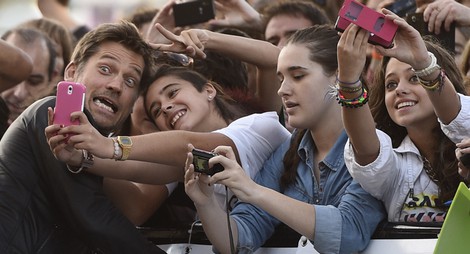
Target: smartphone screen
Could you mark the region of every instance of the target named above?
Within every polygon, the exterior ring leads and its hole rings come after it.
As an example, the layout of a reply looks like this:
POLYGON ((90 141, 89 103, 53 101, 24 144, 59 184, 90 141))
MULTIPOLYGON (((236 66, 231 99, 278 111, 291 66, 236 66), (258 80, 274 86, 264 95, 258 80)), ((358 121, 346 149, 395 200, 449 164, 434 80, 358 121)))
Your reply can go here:
POLYGON ((175 24, 178 27, 192 25, 205 22, 215 17, 215 13, 213 4, 213 0, 191 0, 193 1, 188 1, 181 3, 177 3, 173 5, 173 12, 175 24))
POLYGON ((56 104, 54 110, 54 124, 60 124, 66 126, 79 124, 78 120, 71 121, 70 117, 71 113, 78 111, 83 111, 85 96, 86 88, 83 84, 64 81, 58 83, 57 87, 56 104))

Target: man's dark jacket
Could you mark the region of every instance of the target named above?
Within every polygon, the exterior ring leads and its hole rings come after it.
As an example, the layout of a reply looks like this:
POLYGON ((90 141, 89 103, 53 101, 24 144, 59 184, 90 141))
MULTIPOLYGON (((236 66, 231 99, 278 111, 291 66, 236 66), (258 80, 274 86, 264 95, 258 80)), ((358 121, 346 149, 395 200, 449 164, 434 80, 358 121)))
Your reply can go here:
POLYGON ((102 178, 88 173, 73 174, 67 170, 65 164, 56 160, 49 148, 45 137, 44 130, 47 125, 47 108, 55 106, 55 97, 48 97, 37 102, 28 108, 9 128, 0 142, 0 253, 43 253, 47 254, 66 253, 165 253, 145 239, 131 222, 127 220, 105 195, 102 188, 102 178))

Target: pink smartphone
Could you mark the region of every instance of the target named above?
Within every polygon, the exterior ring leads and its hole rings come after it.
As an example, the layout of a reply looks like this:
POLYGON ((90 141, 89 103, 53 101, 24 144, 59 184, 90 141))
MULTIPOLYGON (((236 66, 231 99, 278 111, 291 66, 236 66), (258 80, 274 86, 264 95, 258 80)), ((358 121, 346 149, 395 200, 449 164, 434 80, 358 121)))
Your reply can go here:
POLYGON ((83 111, 85 96, 86 88, 83 84, 65 81, 58 82, 57 89, 56 104, 54 110, 54 124, 60 124, 65 126, 74 125, 78 125, 79 123, 78 119, 73 121, 72 122, 70 116, 72 112, 83 111))
POLYGON ((335 27, 338 31, 343 32, 351 22, 370 32, 369 43, 373 44, 377 44, 387 48, 393 47, 393 40, 397 31, 398 27, 392 20, 386 19, 384 14, 378 12, 360 3, 353 0, 345 0, 338 14, 338 18, 335 24, 335 27))

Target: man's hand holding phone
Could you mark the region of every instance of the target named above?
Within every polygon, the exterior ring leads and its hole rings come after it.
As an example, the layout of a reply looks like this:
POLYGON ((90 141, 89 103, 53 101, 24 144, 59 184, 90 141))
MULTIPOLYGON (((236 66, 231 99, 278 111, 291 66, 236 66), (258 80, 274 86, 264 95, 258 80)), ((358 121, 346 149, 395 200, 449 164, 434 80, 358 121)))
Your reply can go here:
POLYGON ((64 127, 72 125, 79 125, 79 119, 72 120, 72 112, 83 111, 86 88, 83 84, 66 81, 62 81, 57 84, 56 103, 54 109, 48 107, 48 122, 49 126, 45 128, 45 135, 51 150, 56 158, 57 159, 71 166, 80 166, 82 159, 82 151, 74 148, 73 144, 69 143, 70 136, 75 134, 73 133, 59 133, 64 127))
POLYGON ((72 166, 78 166, 81 164, 82 156, 82 152, 74 148, 72 144, 68 143, 69 135, 67 134, 59 134, 59 131, 64 127, 61 125, 53 123, 54 119, 54 112, 52 108, 48 108, 48 125, 45 129, 45 135, 51 151, 54 155, 56 159, 65 163, 72 166))

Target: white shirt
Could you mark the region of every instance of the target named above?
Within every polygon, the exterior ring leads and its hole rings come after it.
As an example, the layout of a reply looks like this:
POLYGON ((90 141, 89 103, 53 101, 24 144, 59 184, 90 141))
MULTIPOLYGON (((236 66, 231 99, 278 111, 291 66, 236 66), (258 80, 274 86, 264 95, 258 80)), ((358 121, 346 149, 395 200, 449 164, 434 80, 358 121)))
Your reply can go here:
MULTIPOLYGON (((429 177, 423 169, 423 163, 419 151, 409 137, 405 137, 399 147, 394 149, 390 137, 380 130, 376 130, 380 143, 380 151, 378 156, 375 161, 367 165, 361 166, 355 161, 353 148, 349 141, 346 144, 344 154, 346 166, 354 179, 360 183, 363 188, 376 198, 382 200, 388 212, 388 221, 412 221, 417 216, 423 216, 421 221, 425 221, 431 219, 439 221, 445 214, 442 210, 433 208, 433 199, 438 196, 438 187, 429 177), (417 204, 431 204, 431 206, 426 205, 411 209, 404 205, 405 203, 410 204, 409 192, 413 188, 414 196, 417 204)), ((455 119, 447 125, 441 124, 441 128, 446 135, 454 142, 460 142, 463 138, 470 137, 470 96, 459 95, 461 103, 461 110, 455 119)))
MULTIPOLYGON (((234 143, 238 152, 242 167, 252 179, 262 167, 267 158, 275 151, 277 147, 290 137, 291 133, 283 126, 280 123, 276 112, 267 112, 260 114, 252 114, 238 119, 234 121, 225 128, 213 132, 220 133, 231 139, 234 143)), ((222 205, 225 209, 225 187, 217 183, 214 187, 214 191, 219 194, 218 198, 222 205)), ((235 200, 232 199, 233 194, 229 193, 230 203, 233 204, 235 200)))

